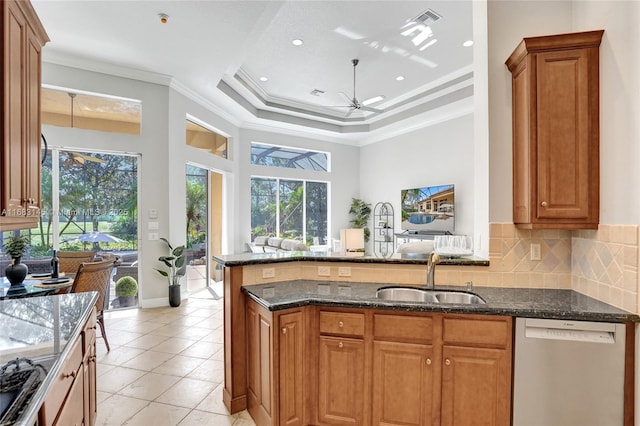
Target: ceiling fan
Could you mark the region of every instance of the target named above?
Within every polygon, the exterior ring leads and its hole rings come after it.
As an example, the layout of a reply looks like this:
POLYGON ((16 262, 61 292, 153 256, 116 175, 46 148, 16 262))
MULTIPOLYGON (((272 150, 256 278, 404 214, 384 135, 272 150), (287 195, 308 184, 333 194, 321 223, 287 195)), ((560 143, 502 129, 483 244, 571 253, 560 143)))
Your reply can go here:
POLYGON ((356 96, 356 68, 359 62, 359 59, 353 59, 351 60, 353 67, 353 98, 351 98, 343 92, 339 93, 350 103, 347 105, 338 105, 335 107, 346 107, 350 110, 346 113, 345 118, 350 116, 355 110, 367 111, 377 113, 381 113, 385 111, 381 109, 374 108, 367 106, 358 100, 356 96))

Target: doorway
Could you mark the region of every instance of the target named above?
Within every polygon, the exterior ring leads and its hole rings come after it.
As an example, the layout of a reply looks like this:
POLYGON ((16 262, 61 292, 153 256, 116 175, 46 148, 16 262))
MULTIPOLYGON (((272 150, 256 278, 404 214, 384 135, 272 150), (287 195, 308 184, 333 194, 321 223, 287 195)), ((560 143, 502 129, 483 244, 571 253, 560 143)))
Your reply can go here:
POLYGON ((222 199, 223 175, 214 171, 192 164, 186 164, 186 213, 187 287, 190 297, 197 297, 218 299, 222 297, 222 281, 221 270, 217 268, 217 263, 212 261, 212 256, 221 254, 222 240, 222 199))

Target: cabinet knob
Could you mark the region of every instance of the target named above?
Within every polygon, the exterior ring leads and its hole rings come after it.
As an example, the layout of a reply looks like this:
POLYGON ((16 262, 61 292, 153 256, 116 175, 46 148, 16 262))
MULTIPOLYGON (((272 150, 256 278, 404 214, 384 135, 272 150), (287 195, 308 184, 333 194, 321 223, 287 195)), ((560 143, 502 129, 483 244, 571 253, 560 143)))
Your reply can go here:
POLYGON ((342 327, 343 329, 344 325, 343 321, 339 321, 338 325, 341 329, 342 327))
POLYGON ((445 365, 449 366, 451 363, 451 362, 448 358, 446 359, 445 360, 445 365))
POLYGON ((286 334, 287 332, 287 328, 282 328, 282 334, 286 334))
POLYGON ((343 342, 339 342, 338 345, 339 348, 343 348, 344 344, 343 346, 343 342))
POLYGON ((66 379, 67 378, 75 378, 76 376, 76 372, 74 371, 70 372, 72 373, 65 374, 62 376, 66 379))
POLYGON ((429 358, 426 359, 426 364, 429 365, 433 364, 432 363, 432 360, 429 358))
POLYGON ((545 201, 542 201, 541 204, 542 207, 547 207, 548 205, 549 204, 545 201))

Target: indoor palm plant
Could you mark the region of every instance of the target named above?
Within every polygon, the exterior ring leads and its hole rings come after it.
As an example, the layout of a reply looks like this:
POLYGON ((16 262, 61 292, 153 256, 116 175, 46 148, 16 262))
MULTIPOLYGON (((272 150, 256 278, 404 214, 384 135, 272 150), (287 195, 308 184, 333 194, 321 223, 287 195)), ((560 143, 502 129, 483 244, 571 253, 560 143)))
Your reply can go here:
POLYGON ((181 302, 180 289, 180 278, 186 274, 186 267, 185 246, 183 245, 174 248, 166 238, 159 238, 168 246, 169 255, 165 256, 161 256, 157 259, 164 264, 169 270, 156 269, 161 275, 167 278, 169 286, 169 301, 171 306, 175 307, 179 306, 181 302))
POLYGON ((352 198, 352 202, 350 208, 349 213, 353 216, 350 222, 353 228, 364 228, 364 236, 365 242, 369 242, 370 231, 367 226, 371 212, 371 205, 367 203, 360 199, 352 198))
POLYGON ((12 285, 21 284, 28 274, 28 266, 20 262, 30 244, 28 235, 16 235, 7 237, 3 245, 4 251, 13 259, 12 264, 8 265, 5 270, 5 275, 12 285))

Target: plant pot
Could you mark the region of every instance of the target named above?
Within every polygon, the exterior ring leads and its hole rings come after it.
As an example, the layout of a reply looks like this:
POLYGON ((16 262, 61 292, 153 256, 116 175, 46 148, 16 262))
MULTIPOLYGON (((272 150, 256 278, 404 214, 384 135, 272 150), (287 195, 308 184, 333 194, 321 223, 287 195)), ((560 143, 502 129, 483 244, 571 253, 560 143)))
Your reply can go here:
POLYGON ((119 307, 128 307, 136 305, 136 296, 119 296, 118 299, 119 307))
POLYGON ((5 275, 8 281, 13 285, 17 285, 22 284, 28 273, 28 269, 27 265, 20 263, 22 257, 13 258, 13 263, 7 266, 5 270, 5 275))
POLYGON ((181 287, 178 283, 177 285, 169 285, 169 302, 171 307, 176 307, 180 306, 181 302, 181 287))

